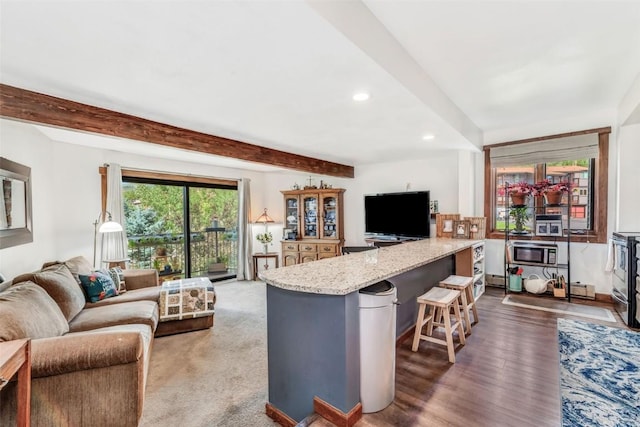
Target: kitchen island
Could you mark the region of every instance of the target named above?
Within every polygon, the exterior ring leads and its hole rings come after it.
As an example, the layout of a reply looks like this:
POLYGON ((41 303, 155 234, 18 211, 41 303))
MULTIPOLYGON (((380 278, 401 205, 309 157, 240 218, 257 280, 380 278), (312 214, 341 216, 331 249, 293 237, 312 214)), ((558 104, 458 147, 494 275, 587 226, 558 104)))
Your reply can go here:
POLYGON ((477 240, 431 238, 377 249, 377 256, 368 251, 260 272, 260 276, 267 284, 268 371, 269 377, 269 401, 267 405, 267 414, 284 425, 295 424, 314 412, 314 403, 332 411, 352 425, 360 416, 360 369, 358 291, 386 279, 397 287, 398 305, 396 335, 400 336, 414 325, 417 312, 415 298, 425 292, 447 276, 456 272, 455 255, 471 250, 477 240))

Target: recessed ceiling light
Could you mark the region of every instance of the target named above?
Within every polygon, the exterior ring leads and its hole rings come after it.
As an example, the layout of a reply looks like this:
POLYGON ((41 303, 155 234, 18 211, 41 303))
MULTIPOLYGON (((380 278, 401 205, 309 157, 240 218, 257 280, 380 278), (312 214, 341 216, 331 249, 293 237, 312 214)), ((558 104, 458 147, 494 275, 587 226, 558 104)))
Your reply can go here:
POLYGON ((362 92, 354 94, 353 99, 355 101, 365 101, 369 99, 370 97, 371 96, 367 93, 365 92, 362 92))
POLYGON ((432 134, 426 134, 423 136, 423 140, 432 140, 436 137, 432 134))

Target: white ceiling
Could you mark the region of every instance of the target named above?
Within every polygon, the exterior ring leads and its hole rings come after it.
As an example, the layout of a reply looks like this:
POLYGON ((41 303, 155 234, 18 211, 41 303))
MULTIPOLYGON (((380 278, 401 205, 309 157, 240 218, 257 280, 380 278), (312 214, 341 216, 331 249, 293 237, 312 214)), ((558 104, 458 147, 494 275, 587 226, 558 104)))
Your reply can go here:
MULTIPOLYGON (((552 119, 588 116, 596 111, 615 110, 640 69, 640 2, 598 2, 374 1, 312 2, 298 1, 0 1, 0 82, 195 130, 322 159, 353 165, 428 156, 433 149, 477 149, 482 143, 482 132, 527 125, 552 119), (372 93, 369 102, 354 103, 350 97, 362 89, 372 93), (433 141, 421 140, 427 132, 437 136, 433 141)), ((55 140, 176 158, 175 151, 149 150, 150 144, 92 140, 91 135, 56 132, 55 140)), ((253 164, 210 156, 207 163, 265 171, 253 164)))

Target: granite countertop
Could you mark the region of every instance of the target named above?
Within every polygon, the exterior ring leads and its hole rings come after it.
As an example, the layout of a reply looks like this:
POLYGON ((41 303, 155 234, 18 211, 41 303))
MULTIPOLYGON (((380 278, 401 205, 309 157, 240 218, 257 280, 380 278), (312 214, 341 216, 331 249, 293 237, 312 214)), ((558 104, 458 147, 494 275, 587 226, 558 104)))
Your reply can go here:
POLYGON ((288 290, 310 293, 333 295, 345 295, 394 276, 453 254, 461 250, 472 246, 482 240, 451 239, 447 238, 432 238, 391 246, 378 248, 376 260, 371 259, 374 251, 357 252, 345 256, 341 256, 260 272, 258 276, 270 285, 288 290))

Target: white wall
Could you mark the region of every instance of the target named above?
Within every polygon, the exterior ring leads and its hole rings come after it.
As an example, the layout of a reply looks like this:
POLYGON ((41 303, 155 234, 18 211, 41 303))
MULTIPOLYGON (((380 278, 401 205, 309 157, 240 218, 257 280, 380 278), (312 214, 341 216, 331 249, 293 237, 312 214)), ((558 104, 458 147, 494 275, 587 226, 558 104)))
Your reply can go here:
POLYGON ((62 260, 81 254, 91 261, 93 254, 93 223, 100 214, 100 178, 97 168, 105 163, 117 163, 126 168, 133 168, 234 179, 246 177, 251 179, 252 202, 252 216, 257 218, 264 202, 265 184, 262 173, 142 156, 55 142, 51 141, 30 125, 2 119, 0 123, 0 155, 32 168, 34 242, 0 250, 0 270, 7 278, 40 268, 43 262, 57 259, 62 260))
POLYGON ((476 166, 475 161, 475 153, 470 151, 458 151, 458 212, 464 217, 471 216, 475 216, 475 170, 476 166))
POLYGON ((634 124, 632 125, 622 126, 619 131, 618 141, 620 149, 619 166, 619 206, 618 223, 617 230, 624 231, 640 232, 640 124, 634 124))
MULTIPOLYGON (((443 213, 458 212, 459 207, 458 190, 458 152, 453 151, 435 151, 428 159, 410 160, 389 163, 365 165, 358 166, 356 170, 356 179, 346 187, 345 200, 346 215, 345 230, 345 245, 364 245, 364 195, 374 193, 401 192, 406 190, 413 191, 429 190, 431 200, 437 200, 439 205, 439 211, 443 213)), ((432 224, 431 233, 435 236, 435 228, 432 224)))
POLYGON ((56 218, 52 208, 55 204, 57 194, 64 192, 65 186, 56 191, 53 181, 57 172, 54 167, 53 152, 50 141, 34 128, 4 120, 0 120, 0 156, 32 168, 31 169, 33 242, 14 247, 0 250, 0 271, 6 278, 10 278, 19 273, 33 270, 40 267, 44 260, 50 260, 55 258, 55 240, 56 218))
POLYGON ((621 101, 618 107, 618 123, 623 126, 640 123, 640 72, 635 77, 634 81, 621 101))

